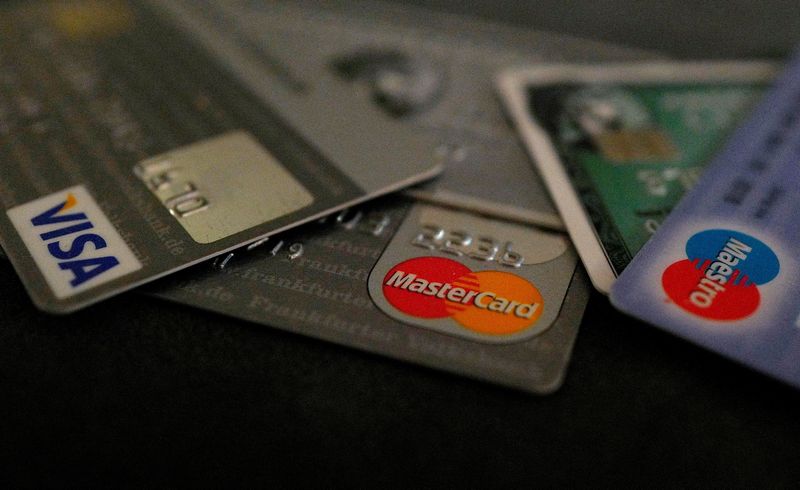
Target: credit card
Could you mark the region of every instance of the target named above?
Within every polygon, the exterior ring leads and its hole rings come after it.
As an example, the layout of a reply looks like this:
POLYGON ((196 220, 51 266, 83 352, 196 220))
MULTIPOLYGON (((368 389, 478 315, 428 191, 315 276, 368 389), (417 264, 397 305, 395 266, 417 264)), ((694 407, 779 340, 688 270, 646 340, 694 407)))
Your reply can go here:
MULTIPOLYGON (((493 85, 493 74, 502 66, 548 60, 630 59, 643 56, 642 51, 554 34, 535 32, 410 7, 378 2, 280 2, 236 1, 220 2, 183 0, 156 5, 170 13, 187 31, 207 41, 207 46, 245 77, 274 80, 280 88, 264 95, 276 106, 292 108, 294 124, 299 128, 316 129, 319 108, 303 101, 335 99, 342 127, 349 129, 349 134, 332 136, 322 131, 310 135, 311 141, 336 139, 341 145, 362 153, 361 140, 368 139, 385 144, 385 150, 369 154, 377 162, 416 134, 434 135, 439 142, 436 152, 446 159, 447 168, 441 177, 409 192, 417 198, 499 217, 556 228, 563 226, 539 179, 497 103, 493 85), (374 123, 388 118, 407 129, 404 133, 372 132, 374 123), (261 60, 261 70, 254 70, 252 60, 261 60)), ((419 152, 419 160, 430 161, 431 155, 419 152)))
MULTIPOLYGON (((291 106, 272 104, 269 94, 285 89, 269 78, 249 78, 229 69, 216 54, 202 46, 209 38, 196 39, 175 26, 161 11, 140 3, 76 1, 4 5, 0 14, 0 204, 0 241, 38 308, 62 314, 300 223, 431 177, 442 168, 435 155, 437 140, 432 135, 418 134, 389 117, 369 122, 369 137, 352 144, 353 132, 364 131, 364 122, 341 124, 353 108, 340 108, 335 90, 327 93, 327 100, 304 99, 291 106), (297 128, 294 117, 297 110, 314 114, 316 127, 297 128), (389 144, 390 135, 403 143, 389 144)), ((266 61, 253 60, 251 70, 260 71, 266 61)))
POLYGON ((431 205, 398 202, 396 198, 374 202, 272 238, 256 247, 219 257, 214 266, 206 263, 147 286, 147 291, 162 298, 261 324, 536 393, 550 393, 561 384, 588 295, 588 283, 566 236, 431 205))
POLYGON ((706 163, 723 144, 728 135, 757 102, 776 72, 776 65, 764 62, 648 62, 610 65, 546 65, 508 70, 498 77, 498 87, 504 103, 549 191, 595 287, 604 294, 686 191, 693 186, 706 163))
POLYGON ((796 387, 800 387, 800 271, 800 219, 796 213, 800 197, 800 54, 793 60, 746 122, 737 129, 724 148, 715 158, 692 191, 685 197, 621 276, 611 291, 611 301, 621 310, 784 381, 796 387))

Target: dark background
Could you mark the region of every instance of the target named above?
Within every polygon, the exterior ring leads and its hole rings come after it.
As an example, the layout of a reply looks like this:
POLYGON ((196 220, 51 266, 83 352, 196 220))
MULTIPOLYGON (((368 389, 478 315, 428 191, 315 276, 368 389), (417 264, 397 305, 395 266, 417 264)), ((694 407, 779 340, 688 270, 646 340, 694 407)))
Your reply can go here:
POLYGON ((571 34, 577 36, 609 41, 661 51, 676 57, 698 58, 783 57, 800 42, 800 3, 796 0, 773 0, 759 1, 737 0, 707 0, 694 2, 686 0, 482 0, 396 0, 392 3, 416 5, 447 12, 454 12, 515 25, 571 34))
MULTIPOLYGON (((8 262, 2 261, 0 273, 0 480, 27 486, 212 486, 216 487, 314 483, 327 486, 408 486, 423 482, 445 486, 552 487, 581 483, 594 486, 641 486, 784 487, 800 485, 800 397, 797 391, 615 312, 601 294, 592 295, 564 387, 553 396, 537 397, 129 293, 66 317, 47 316, 34 310, 8 262)), ((515 2, 510 0, 459 2, 416 0, 410 2, 507 22, 651 48, 682 57, 785 56, 800 37, 800 10, 797 2, 694 2, 673 0, 633 2, 604 0, 515 2)))

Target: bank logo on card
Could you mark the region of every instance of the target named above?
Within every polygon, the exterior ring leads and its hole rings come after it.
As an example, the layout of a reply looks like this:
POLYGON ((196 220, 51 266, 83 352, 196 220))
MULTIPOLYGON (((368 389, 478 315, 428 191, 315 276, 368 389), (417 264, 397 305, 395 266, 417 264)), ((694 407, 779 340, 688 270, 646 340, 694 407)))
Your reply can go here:
POLYGON ((7 214, 56 297, 65 298, 123 276, 141 268, 141 264, 88 192, 83 186, 75 186, 10 209, 7 214))
POLYGON ((747 317, 757 310, 761 301, 759 286, 772 281, 780 272, 780 262, 772 249, 761 241, 745 233, 723 229, 714 229, 696 233, 686 242, 686 258, 671 264, 662 274, 662 286, 669 297, 676 305, 693 314, 710 320, 733 321, 747 317))
POLYGON ((462 327, 478 333, 492 335, 511 335, 532 326, 540 317, 544 308, 542 296, 537 288, 528 281, 514 274, 500 271, 486 271, 474 272, 459 262, 440 257, 419 257, 399 263, 386 274, 383 280, 383 294, 387 301, 396 309, 410 316, 425 319, 450 318, 462 327))

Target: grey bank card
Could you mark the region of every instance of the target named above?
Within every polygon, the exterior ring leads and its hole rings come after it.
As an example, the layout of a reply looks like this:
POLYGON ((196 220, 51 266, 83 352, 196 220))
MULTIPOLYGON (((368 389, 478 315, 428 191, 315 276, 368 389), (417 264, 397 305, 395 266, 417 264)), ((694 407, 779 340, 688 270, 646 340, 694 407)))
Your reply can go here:
MULTIPOLYGON (((640 51, 549 33, 536 32, 379 2, 325 2, 315 1, 271 2, 240 0, 222 2, 182 0, 159 5, 191 33, 208 39, 209 46, 243 75, 257 79, 270 78, 280 82, 270 95, 274 104, 293 108, 296 126, 309 129, 312 141, 337 140, 355 151, 364 152, 354 140, 374 140, 384 146, 380 151, 369 155, 379 162, 416 135, 434 135, 438 140, 436 152, 446 159, 447 168, 441 177, 409 192, 417 198, 499 217, 560 229, 561 221, 512 128, 505 122, 491 83, 496 70, 509 65, 532 64, 543 61, 625 59, 643 55, 640 51), (333 107, 339 112, 342 126, 350 132, 345 137, 316 131, 318 113, 333 107), (389 118, 404 128, 403 132, 392 133, 373 131, 374 122, 389 118), (315 100, 313 107, 297 103, 302 100, 315 100)), ((431 156, 420 151, 419 160, 429 160, 431 156)))
MULTIPOLYGON (((369 121, 369 132, 381 139, 360 137, 365 128, 356 124, 341 124, 352 108, 337 111, 338 95, 331 87, 326 103, 307 98, 292 105, 274 104, 268 95, 283 89, 280 83, 268 78, 253 79, 232 69, 204 45, 210 40, 180 28, 160 8, 137 2, 80 0, 67 2, 10 4, 0 7, 0 130, 0 242, 37 306, 52 312, 68 312, 183 267, 327 213, 431 177, 441 168, 435 155, 436 137, 412 132, 388 116, 369 121), (296 128, 296 113, 315 114, 315 127, 296 128), (396 135, 403 144, 387 144, 388 135, 396 135)), ((253 71, 269 61, 251 60, 253 71)))
POLYGON ((387 199, 287 232, 244 250, 218 257, 213 266, 208 262, 148 286, 149 292, 166 299, 274 327, 536 393, 555 391, 562 381, 588 296, 588 287, 573 248, 564 235, 426 204, 392 203, 387 199))

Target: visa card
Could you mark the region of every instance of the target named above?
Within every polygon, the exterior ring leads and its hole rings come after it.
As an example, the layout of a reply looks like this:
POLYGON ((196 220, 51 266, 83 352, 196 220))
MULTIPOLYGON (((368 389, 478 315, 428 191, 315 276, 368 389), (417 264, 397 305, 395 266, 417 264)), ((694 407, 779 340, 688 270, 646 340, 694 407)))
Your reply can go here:
POLYGON ((503 101, 550 193, 595 287, 604 294, 687 190, 692 188, 704 167, 738 123, 757 102, 776 72, 775 64, 763 62, 647 62, 639 63, 592 65, 543 65, 508 70, 499 76, 498 87, 503 101))
MULTIPOLYGON (((289 105, 274 104, 269 95, 284 89, 275 81, 236 72, 203 44, 208 38, 185 32, 157 7, 139 2, 77 0, 70 2, 4 4, 0 9, 0 232, 0 242, 37 306, 53 313, 68 312, 160 276, 295 225, 433 176, 442 168, 436 154, 437 139, 429 135, 413 133, 389 117, 369 121, 369 132, 385 138, 360 138, 357 145, 342 146, 342 141, 365 128, 357 123, 343 125, 335 93, 328 93, 326 100, 304 99, 289 105), (297 112, 314 113, 315 127, 295 127, 297 112), (398 136, 404 142, 387 146, 388 135, 398 136)), ((251 60, 244 68, 260 70, 267 60, 251 60)))
POLYGON ((800 56, 796 56, 746 122, 737 129, 690 193, 685 197, 623 273, 611 291, 611 302, 623 311, 800 388, 800 303, 797 298, 800 287, 800 219, 796 213, 800 195, 800 56))
MULTIPOLYGON (((298 129, 308 129, 310 141, 336 140, 340 146, 363 158, 363 140, 383 144, 383 149, 369 154, 377 162, 406 144, 428 151, 408 139, 430 134, 439 140, 435 152, 445 160, 447 169, 440 177, 408 191, 416 198, 498 217, 555 228, 564 228, 536 172, 532 169, 514 131, 505 120, 493 90, 493 74, 503 66, 547 60, 630 59, 643 56, 642 51, 550 33, 532 31, 401 5, 353 1, 328 2, 320 1, 291 2, 215 1, 182 0, 153 3, 193 35, 206 40, 208 46, 243 76, 276 81, 266 95, 277 106, 293 107, 292 121, 298 129), (332 108, 338 113, 343 132, 334 136, 317 129, 320 112, 332 108), (404 131, 374 131, 375 123, 389 118, 404 131), (251 60, 262 60, 256 72, 251 60)), ((420 152, 417 159, 428 162, 433 155, 420 152)))
POLYGON ((146 291, 158 297, 273 327, 535 393, 551 393, 562 383, 588 295, 588 282, 577 262, 577 256, 565 235, 440 207, 388 198, 352 209, 271 238, 263 243, 216 258, 215 264, 205 263, 147 286, 146 291))

